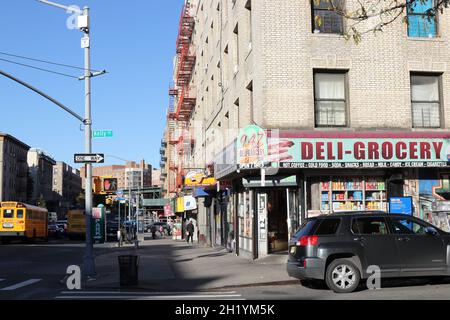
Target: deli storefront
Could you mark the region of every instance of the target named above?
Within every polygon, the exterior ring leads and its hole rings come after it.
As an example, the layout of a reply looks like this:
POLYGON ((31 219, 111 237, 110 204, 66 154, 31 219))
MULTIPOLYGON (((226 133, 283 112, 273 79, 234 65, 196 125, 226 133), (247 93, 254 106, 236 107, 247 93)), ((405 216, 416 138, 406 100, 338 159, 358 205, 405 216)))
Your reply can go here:
MULTIPOLYGON (((242 130, 235 144, 235 163, 223 163, 217 167, 221 169, 216 179, 232 179, 236 198, 236 233, 237 251, 241 255, 256 259, 270 254, 287 252, 288 240, 295 232, 305 218, 325 214, 350 211, 390 211, 390 202, 394 198, 409 198, 411 202, 411 214, 435 224, 437 220, 437 208, 450 201, 450 133, 436 132, 393 132, 389 131, 361 132, 333 132, 264 130, 254 125, 242 130)), ((226 155, 221 155, 222 159, 230 158, 230 146, 226 155)), ((441 223, 437 227, 445 228, 441 223)))

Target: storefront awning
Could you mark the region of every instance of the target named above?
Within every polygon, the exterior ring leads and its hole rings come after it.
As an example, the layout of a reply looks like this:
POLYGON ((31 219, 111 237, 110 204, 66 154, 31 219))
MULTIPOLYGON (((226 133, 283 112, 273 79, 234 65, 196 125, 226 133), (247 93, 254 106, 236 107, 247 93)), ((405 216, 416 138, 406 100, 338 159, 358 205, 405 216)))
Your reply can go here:
POLYGON ((268 187, 290 187, 297 186, 297 180, 295 175, 288 177, 267 177, 263 185, 260 177, 249 177, 243 178, 242 182, 244 187, 250 188, 261 187, 261 186, 268 187))
POLYGON ((195 188, 193 192, 193 196, 196 198, 204 197, 208 197, 211 195, 207 192, 206 192, 204 188, 195 188))

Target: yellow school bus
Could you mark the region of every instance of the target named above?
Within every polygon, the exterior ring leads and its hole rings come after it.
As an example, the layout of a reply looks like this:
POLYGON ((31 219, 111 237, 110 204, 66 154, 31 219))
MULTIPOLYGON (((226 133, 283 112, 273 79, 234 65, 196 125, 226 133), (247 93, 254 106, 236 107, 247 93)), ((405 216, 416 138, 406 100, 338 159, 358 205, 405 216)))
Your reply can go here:
POLYGON ((46 209, 18 202, 1 202, 0 217, 0 235, 2 242, 7 242, 12 238, 19 238, 30 239, 41 238, 46 240, 48 235, 48 212, 46 209))
POLYGON ((86 227, 85 215, 83 210, 69 210, 67 214, 67 234, 70 240, 71 239, 81 239, 85 237, 86 227))

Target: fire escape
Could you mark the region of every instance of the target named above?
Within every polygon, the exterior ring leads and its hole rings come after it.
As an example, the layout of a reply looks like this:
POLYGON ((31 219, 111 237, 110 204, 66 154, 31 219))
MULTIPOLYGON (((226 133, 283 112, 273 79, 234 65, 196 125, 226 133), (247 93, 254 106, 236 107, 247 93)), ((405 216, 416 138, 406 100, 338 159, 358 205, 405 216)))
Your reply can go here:
POLYGON ((195 20, 190 13, 191 5, 190 0, 187 0, 181 15, 179 27, 179 31, 176 44, 177 62, 175 72, 175 83, 169 87, 169 91, 170 101, 168 117, 169 131, 169 143, 173 149, 169 163, 169 169, 176 177, 171 180, 169 176, 169 193, 176 193, 181 190, 183 183, 184 171, 186 160, 190 155, 194 140, 190 138, 188 127, 188 122, 190 119, 196 103, 195 91, 190 89, 190 84, 196 60, 196 56, 191 47, 193 33, 195 25, 195 20))

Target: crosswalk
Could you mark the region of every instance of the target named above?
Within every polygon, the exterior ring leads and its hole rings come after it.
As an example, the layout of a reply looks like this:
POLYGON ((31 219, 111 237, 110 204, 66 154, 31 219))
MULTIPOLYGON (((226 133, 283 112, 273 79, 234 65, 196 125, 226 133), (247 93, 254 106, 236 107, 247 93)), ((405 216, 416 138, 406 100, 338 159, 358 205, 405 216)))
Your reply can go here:
MULTIPOLYGON (((181 291, 177 292, 173 291, 122 291, 118 290, 104 291, 89 291, 85 290, 61 291, 61 286, 58 291, 56 288, 50 289, 48 297, 58 300, 176 300, 229 300, 246 300, 241 294, 235 291, 181 291)), ((0 299, 5 298, 12 298, 26 294, 35 293, 40 290, 45 290, 45 283, 43 283, 44 287, 38 286, 43 279, 36 278, 26 279, 10 279, 6 278, 0 278, 0 299)))
POLYGON ((115 291, 63 291, 54 299, 63 300, 245 300, 242 296, 235 291, 230 291, 226 292, 220 291, 217 292, 213 291, 209 291, 201 292, 203 291, 189 292, 137 292, 115 291))
POLYGON ((35 279, 19 280, 13 281, 15 280, 1 279, 0 280, 0 292, 8 292, 17 290, 34 285, 35 284, 42 281, 42 279, 35 279), (3 286, 1 285, 7 285, 5 286, 1 287, 3 286))

